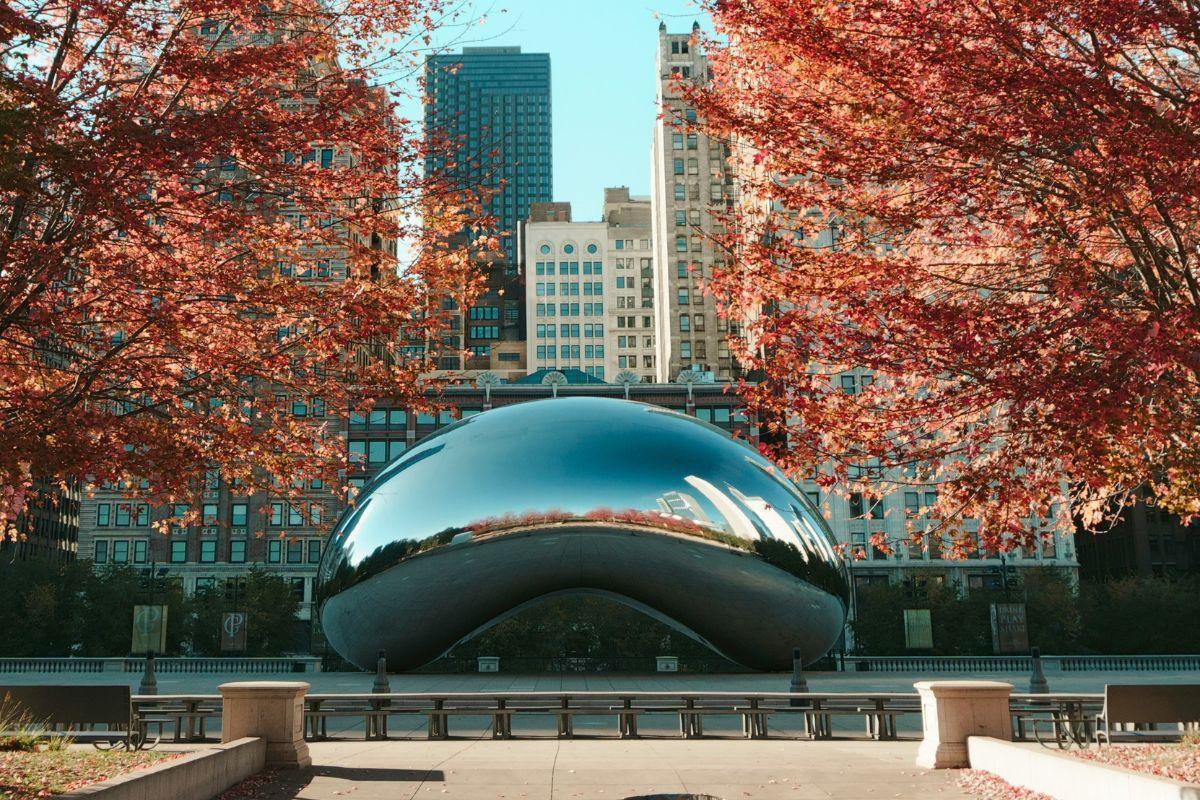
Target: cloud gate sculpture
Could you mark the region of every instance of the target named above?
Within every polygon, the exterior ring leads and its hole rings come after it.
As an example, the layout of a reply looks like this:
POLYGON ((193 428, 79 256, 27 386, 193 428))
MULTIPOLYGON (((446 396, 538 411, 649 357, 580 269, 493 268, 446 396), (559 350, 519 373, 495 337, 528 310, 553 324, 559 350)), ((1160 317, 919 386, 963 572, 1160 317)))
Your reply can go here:
POLYGON ((847 592, 846 576, 827 525, 801 492, 752 447, 710 424, 660 407, 616 399, 557 398, 507 406, 470 417, 425 438, 384 469, 337 524, 320 565, 321 620, 327 640, 347 660, 369 670, 381 648, 393 669, 413 669, 439 657, 458 643, 548 597, 579 592, 603 594, 660 619, 746 668, 787 670, 795 646, 809 662, 825 654, 843 630, 847 592))

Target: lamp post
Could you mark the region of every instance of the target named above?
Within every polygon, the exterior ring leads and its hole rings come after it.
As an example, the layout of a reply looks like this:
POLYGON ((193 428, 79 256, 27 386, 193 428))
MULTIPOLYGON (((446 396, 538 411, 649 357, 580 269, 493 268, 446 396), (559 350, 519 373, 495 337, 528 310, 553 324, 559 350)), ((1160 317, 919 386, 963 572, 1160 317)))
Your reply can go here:
MULTIPOLYGON (((146 652, 144 662, 144 667, 137 693, 144 695, 157 695, 157 684, 155 670, 155 652, 153 648, 149 648, 146 652)), ((160 571, 157 567, 156 561, 151 561, 148 579, 149 605, 153 609, 157 581, 160 576, 165 576, 169 570, 164 568, 160 571)), ((160 642, 162 637, 162 618, 160 614, 159 620, 160 642)))

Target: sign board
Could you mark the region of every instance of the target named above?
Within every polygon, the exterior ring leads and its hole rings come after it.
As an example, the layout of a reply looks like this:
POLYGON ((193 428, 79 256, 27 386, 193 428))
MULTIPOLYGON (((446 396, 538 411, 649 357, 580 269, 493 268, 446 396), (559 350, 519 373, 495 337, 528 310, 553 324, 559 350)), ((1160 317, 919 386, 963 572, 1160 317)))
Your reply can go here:
POLYGON ((904 627, 906 648, 910 650, 933 650, 933 640, 931 618, 931 613, 929 609, 904 609, 904 627))
POLYGON ((168 607, 164 605, 137 605, 134 607, 131 652, 141 654, 152 651, 159 655, 166 651, 167 632, 167 617, 168 607))
POLYGON ((995 654, 1024 654, 1029 652, 1028 631, 1025 605, 1021 603, 991 603, 991 625, 993 649, 995 654))
POLYGON ((225 612, 222 616, 221 627, 220 646, 221 652, 242 652, 246 650, 247 632, 247 614, 243 610, 233 612, 225 612))
POLYGON ((499 667, 500 661, 499 657, 485 656, 477 656, 477 668, 479 673, 486 673, 499 672, 499 667))
POLYGON ((674 656, 656 656, 656 667, 658 672, 678 672, 679 668, 678 657, 674 656))

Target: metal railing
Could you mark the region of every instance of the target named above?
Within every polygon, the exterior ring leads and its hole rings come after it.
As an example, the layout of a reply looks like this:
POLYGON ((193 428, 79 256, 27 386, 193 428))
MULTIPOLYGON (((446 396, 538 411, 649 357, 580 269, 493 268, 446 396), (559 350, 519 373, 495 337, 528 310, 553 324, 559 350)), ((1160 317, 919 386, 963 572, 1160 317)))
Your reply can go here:
MULTIPOLYGON (((1032 659, 1028 656, 1015 655, 1011 656, 845 656, 845 671, 861 671, 933 674, 961 672, 986 673, 1029 672, 1032 668, 1032 659)), ((1182 654, 1178 655, 1041 655, 1044 672, 1131 671, 1181 671, 1200 670, 1200 655, 1182 654)))
MULTIPOLYGON (((739 735, 731 720, 740 723, 740 736, 757 739, 782 736, 786 738, 819 739, 848 736, 878 740, 894 740, 901 734, 919 736, 921 707, 917 693, 659 692, 564 692, 313 694, 305 696, 304 736, 312 741, 343 738, 384 739, 422 737, 441 740, 457 735, 515 738, 513 719, 543 723, 525 727, 536 735, 556 734, 559 738, 574 738, 577 718, 608 718, 613 724, 608 730, 588 727, 587 734, 637 738, 649 734, 695 738, 714 735, 739 735), (399 733, 395 729, 397 720, 407 722, 399 733), (647 722, 659 724, 648 732, 647 722), (705 723, 721 720, 720 726, 705 723)), ((180 741, 201 741, 216 734, 221 712, 220 695, 134 696, 136 714, 144 730, 180 741)), ((1035 722, 1057 725, 1067 720, 1093 720, 1103 704, 1103 694, 1014 694, 1009 701, 1015 740, 1033 739, 1035 722)))
MULTIPOLYGON (((155 658, 155 667, 158 672, 171 673, 238 673, 273 674, 320 671, 321 659, 315 656, 286 656, 260 658, 218 657, 189 657, 155 658)), ((139 673, 143 671, 145 659, 140 657, 82 658, 66 657, 47 658, 0 658, 0 673, 16 674, 25 673, 97 673, 110 672, 139 673)))
POLYGON ((115 659, 93 658, 0 658, 0 673, 96 673, 105 672, 107 664, 115 663, 115 659))

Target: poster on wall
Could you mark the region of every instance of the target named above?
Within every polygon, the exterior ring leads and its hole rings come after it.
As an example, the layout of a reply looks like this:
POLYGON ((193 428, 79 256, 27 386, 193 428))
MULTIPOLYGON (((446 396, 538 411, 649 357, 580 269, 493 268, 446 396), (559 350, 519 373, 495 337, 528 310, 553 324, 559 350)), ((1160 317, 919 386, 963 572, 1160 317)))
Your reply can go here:
POLYGON ((167 617, 168 607, 164 605, 138 605, 134 606, 131 652, 139 655, 151 651, 157 654, 162 654, 166 651, 167 617))
POLYGON ((933 640, 931 618, 931 613, 929 609, 904 609, 904 627, 906 648, 910 650, 921 650, 928 651, 933 649, 933 640))
POLYGON ((243 611, 235 611, 222 614, 220 648, 222 652, 242 652, 246 651, 247 627, 247 613, 243 611))
POLYGON ((1029 652, 1026 606, 1021 603, 991 603, 991 626, 993 649, 995 654, 1025 654, 1029 652))

